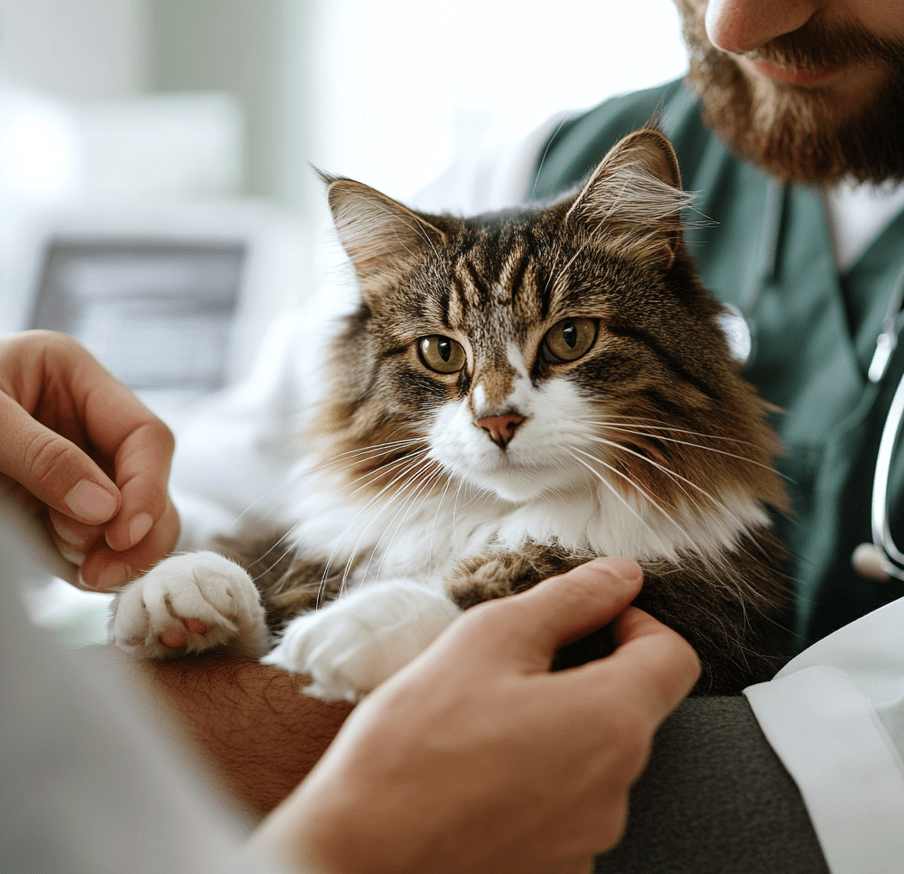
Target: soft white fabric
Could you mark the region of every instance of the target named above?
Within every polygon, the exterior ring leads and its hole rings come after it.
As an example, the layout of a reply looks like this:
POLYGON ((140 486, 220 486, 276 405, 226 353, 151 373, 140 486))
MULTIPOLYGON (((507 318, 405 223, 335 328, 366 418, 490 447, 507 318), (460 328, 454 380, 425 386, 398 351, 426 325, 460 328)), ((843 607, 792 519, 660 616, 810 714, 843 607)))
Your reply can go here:
POLYGON ((898 874, 904 867, 904 599, 900 599, 851 624, 814 645, 789 663, 773 680, 744 690, 764 733, 800 789, 832 874, 898 874))
POLYGON ((321 294, 304 310, 286 312, 267 332, 255 365, 247 379, 207 399, 176 430, 177 446, 172 472, 172 495, 183 522, 179 549, 203 548, 213 535, 231 533, 239 519, 257 516, 273 518, 289 483, 291 470, 303 450, 305 417, 321 395, 320 367, 326 346, 325 338, 334 317, 348 308, 353 295, 341 285, 331 294, 321 294))
POLYGON ((9 528, 15 520, 11 509, 0 502, 0 749, 0 820, 3 836, 0 846, 0 871, 21 874, 156 874, 165 871, 199 874, 278 874, 275 866, 253 858, 241 848, 249 830, 237 815, 224 807, 208 778, 172 739, 179 732, 152 707, 153 699, 141 700, 112 661, 109 650, 62 651, 52 635, 33 628, 25 617, 19 595, 24 580, 32 573, 24 558, 23 543, 31 538, 26 530, 9 528))

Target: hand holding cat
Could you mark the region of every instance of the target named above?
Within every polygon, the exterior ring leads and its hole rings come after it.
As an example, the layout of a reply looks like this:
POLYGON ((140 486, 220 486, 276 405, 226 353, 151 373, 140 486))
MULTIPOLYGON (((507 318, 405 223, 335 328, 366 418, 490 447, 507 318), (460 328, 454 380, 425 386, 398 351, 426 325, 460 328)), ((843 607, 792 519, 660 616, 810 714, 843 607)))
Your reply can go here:
POLYGON ((520 595, 490 602, 467 611, 430 649, 372 693, 353 713, 328 752, 299 789, 271 816, 258 835, 257 842, 312 863, 315 871, 373 874, 404 869, 429 874, 495 871, 573 874, 592 871, 592 856, 617 844, 626 822, 629 789, 644 767, 655 730, 692 687, 700 671, 695 653, 681 637, 636 608, 627 607, 642 586, 640 568, 625 559, 598 559, 520 595), (615 619, 618 647, 610 657, 572 670, 549 673, 551 658, 559 647, 615 619))
POLYGON ((33 331, 0 338, 0 485, 35 514, 47 514, 49 536, 64 559, 80 567, 79 584, 92 589, 112 589, 155 563, 173 548, 179 532, 178 516, 166 491, 174 440, 167 427, 71 337, 51 332, 33 331))

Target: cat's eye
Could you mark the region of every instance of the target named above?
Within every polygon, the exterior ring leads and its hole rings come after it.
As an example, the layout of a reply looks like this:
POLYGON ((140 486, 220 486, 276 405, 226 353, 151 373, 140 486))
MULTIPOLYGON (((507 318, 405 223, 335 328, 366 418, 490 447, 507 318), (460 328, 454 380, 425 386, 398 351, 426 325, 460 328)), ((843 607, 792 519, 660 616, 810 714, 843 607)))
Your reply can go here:
POLYGON ((438 335, 433 335, 421 339, 418 343, 418 352, 423 363, 430 369, 439 373, 449 374, 456 373, 462 370, 466 363, 466 356, 462 345, 450 338, 438 335))
POLYGON ((587 318, 575 318, 560 321, 549 330, 545 336, 541 346, 541 352, 545 360, 551 363, 562 363, 576 360, 586 354, 592 346, 597 336, 597 322, 587 318))

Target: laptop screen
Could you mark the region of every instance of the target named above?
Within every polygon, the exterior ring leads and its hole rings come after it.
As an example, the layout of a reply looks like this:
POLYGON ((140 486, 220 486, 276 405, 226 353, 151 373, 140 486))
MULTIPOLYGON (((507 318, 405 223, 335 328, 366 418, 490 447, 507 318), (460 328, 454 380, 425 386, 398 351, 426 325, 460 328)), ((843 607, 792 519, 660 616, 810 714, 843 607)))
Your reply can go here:
POLYGON ((116 376, 135 391, 197 396, 222 387, 227 379, 234 316, 239 302, 246 246, 242 243, 142 240, 64 239, 50 240, 35 304, 33 327, 66 332, 80 341, 116 376))

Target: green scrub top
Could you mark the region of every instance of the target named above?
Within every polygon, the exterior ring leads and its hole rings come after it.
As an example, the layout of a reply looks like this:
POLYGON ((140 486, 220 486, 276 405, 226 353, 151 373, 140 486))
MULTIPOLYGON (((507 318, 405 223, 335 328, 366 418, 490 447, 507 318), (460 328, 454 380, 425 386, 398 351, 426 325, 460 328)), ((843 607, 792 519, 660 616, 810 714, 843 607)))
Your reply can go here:
MULTIPOLYGON (((643 125, 658 111, 677 152, 685 189, 698 194, 687 239, 704 281, 719 299, 735 305, 747 315, 755 346, 743 373, 779 411, 772 420, 788 451, 778 462, 792 497, 792 516, 777 523, 795 558, 796 604, 793 622, 799 649, 869 611, 904 595, 904 582, 867 580, 852 569, 851 556, 858 544, 871 541, 870 507, 876 452, 892 396, 904 370, 904 343, 900 344, 879 384, 870 383, 866 372, 904 261, 904 214, 899 214, 846 272, 839 276, 822 192, 816 188, 780 186, 752 165, 737 159, 703 126, 697 97, 680 82, 610 100, 563 125, 548 142, 534 176, 533 196, 542 200, 562 193, 583 180, 618 138, 643 125)), ((895 455, 890 490, 891 530, 899 544, 904 544, 901 495, 904 488, 904 444, 895 455)))

